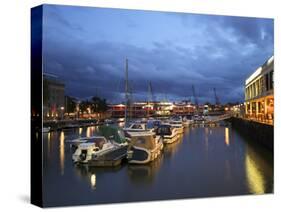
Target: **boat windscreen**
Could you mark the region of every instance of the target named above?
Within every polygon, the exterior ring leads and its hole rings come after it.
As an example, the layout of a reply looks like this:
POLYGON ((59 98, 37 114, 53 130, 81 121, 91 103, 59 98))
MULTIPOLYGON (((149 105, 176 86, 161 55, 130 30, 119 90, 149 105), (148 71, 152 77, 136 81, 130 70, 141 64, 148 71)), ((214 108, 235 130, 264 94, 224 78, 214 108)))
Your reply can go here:
POLYGON ((147 122, 147 128, 149 129, 153 129, 154 127, 154 123, 152 121, 148 121, 150 122, 147 122))
POLYGON ((157 133, 155 134, 160 135, 171 135, 171 128, 168 126, 161 126, 157 128, 157 133))
POLYGON ((115 127, 103 126, 101 126, 99 130, 99 134, 102 136, 106 137, 106 138, 111 140, 112 139, 117 143, 122 143, 126 142, 125 136, 123 130, 119 128, 115 127))

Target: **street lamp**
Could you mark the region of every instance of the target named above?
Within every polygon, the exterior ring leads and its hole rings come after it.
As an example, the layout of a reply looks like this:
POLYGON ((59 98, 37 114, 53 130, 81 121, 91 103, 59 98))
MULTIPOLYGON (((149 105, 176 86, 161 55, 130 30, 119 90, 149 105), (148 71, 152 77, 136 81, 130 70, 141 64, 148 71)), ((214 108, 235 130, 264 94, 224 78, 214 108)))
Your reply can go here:
POLYGON ((60 107, 61 113, 61 117, 63 120, 64 116, 64 107, 62 107, 64 106, 60 107))

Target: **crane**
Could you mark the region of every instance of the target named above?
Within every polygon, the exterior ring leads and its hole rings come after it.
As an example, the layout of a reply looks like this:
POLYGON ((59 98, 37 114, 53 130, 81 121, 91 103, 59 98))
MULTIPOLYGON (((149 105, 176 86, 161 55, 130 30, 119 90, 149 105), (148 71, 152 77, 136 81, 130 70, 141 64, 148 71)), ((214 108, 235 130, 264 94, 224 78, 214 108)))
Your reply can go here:
POLYGON ((195 91, 194 85, 192 85, 192 91, 195 105, 196 105, 197 108, 198 106, 198 101, 195 91))
POLYGON ((220 105, 220 102, 216 92, 216 88, 213 88, 215 100, 215 105, 220 105))

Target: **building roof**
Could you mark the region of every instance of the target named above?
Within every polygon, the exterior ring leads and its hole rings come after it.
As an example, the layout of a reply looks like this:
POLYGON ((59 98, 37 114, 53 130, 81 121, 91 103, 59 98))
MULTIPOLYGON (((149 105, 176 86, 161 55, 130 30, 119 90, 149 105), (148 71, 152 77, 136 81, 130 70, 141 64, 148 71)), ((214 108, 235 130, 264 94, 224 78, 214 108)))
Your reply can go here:
POLYGON ((264 69, 270 65, 274 62, 274 56, 271 56, 264 64, 256 69, 255 72, 250 75, 245 81, 245 85, 247 85, 251 82, 257 77, 260 76, 260 75, 264 69))

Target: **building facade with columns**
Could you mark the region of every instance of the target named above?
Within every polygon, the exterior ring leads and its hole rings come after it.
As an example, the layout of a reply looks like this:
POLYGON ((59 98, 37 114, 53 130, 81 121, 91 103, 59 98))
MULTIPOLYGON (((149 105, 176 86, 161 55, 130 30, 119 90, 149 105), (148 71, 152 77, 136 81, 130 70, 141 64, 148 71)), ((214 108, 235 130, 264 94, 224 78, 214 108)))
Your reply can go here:
POLYGON ((248 78, 246 79, 245 84, 245 113, 247 118, 254 119, 258 121, 264 122, 268 123, 273 124, 274 116, 274 56, 272 56, 261 66, 248 78))

